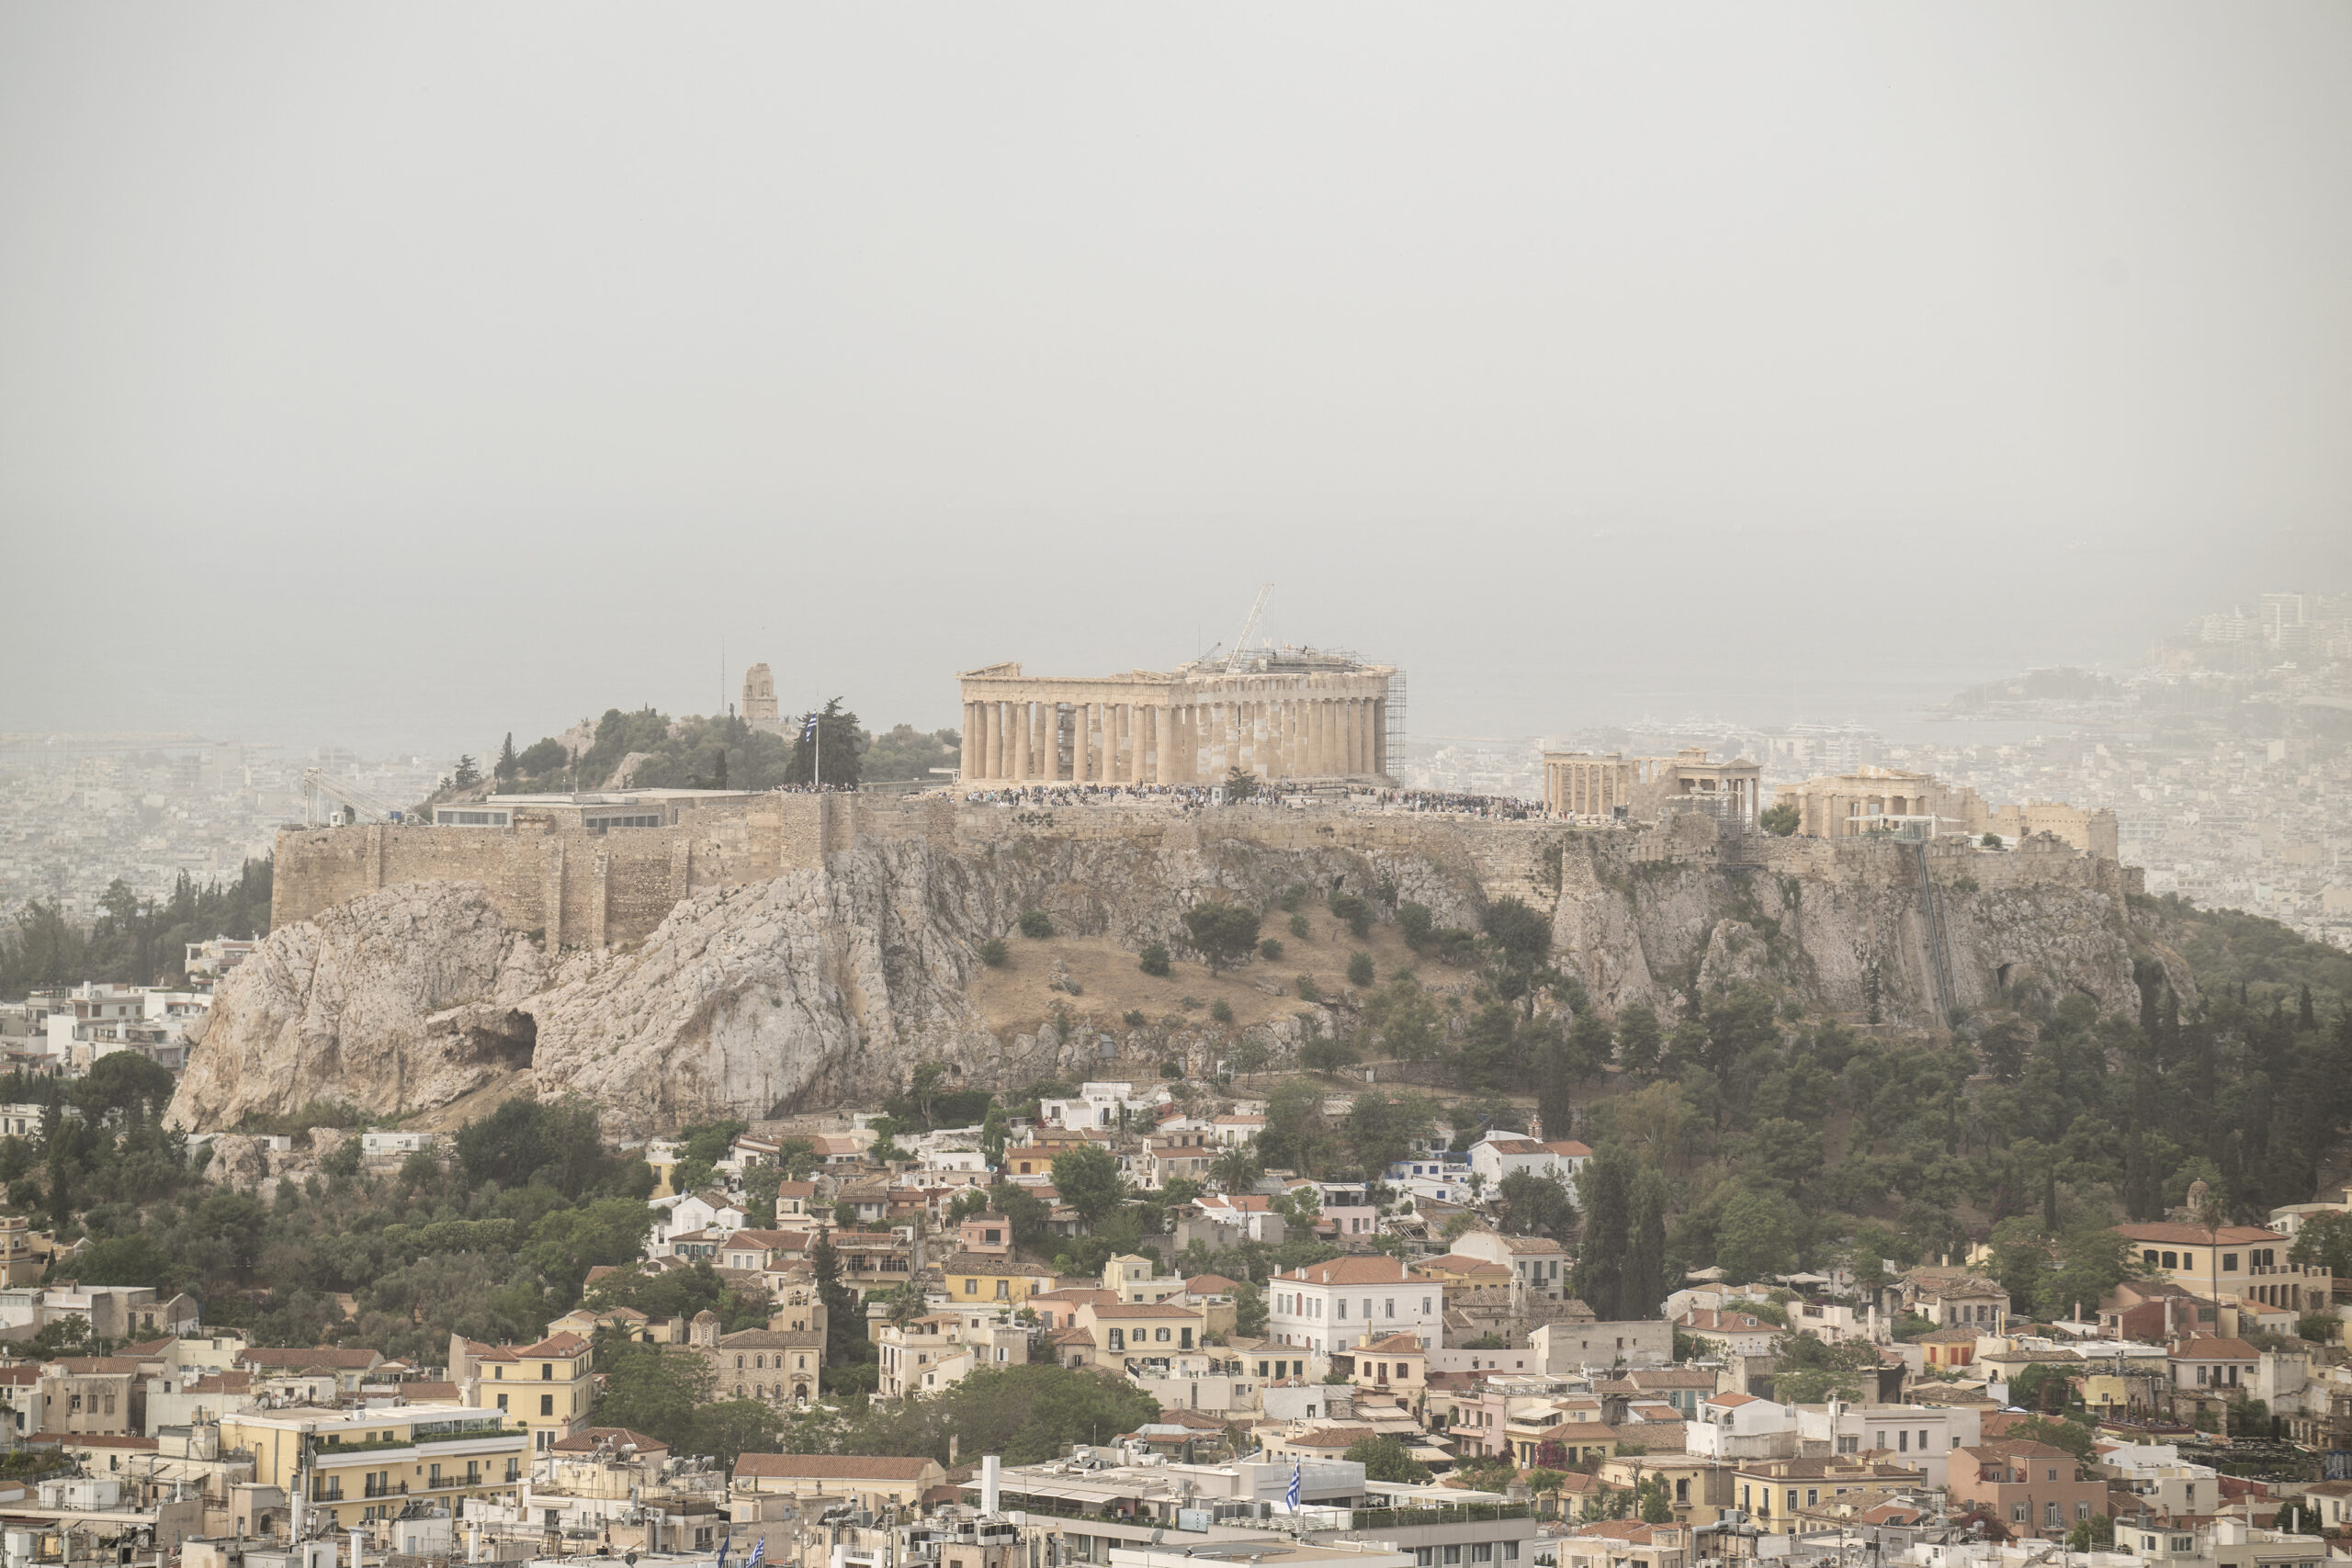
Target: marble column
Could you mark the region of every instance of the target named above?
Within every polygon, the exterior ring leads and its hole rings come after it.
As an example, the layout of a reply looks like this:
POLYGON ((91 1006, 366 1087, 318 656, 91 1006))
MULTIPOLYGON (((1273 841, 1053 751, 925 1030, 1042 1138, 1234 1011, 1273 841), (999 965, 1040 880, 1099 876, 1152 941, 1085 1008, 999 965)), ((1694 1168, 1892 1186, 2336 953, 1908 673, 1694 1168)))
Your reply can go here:
POLYGON ((1014 730, 1012 756, 1008 776, 1017 782, 1026 782, 1030 773, 1033 738, 1033 716, 1029 703, 1018 702, 1011 705, 1014 730))
POLYGON ((1169 781, 1167 764, 1169 753, 1167 737, 1167 716, 1170 709, 1164 705, 1148 705, 1137 709, 1137 766, 1140 783, 1146 764, 1146 751, 1150 752, 1148 783, 1165 785, 1169 781))
POLYGON ((1094 704, 1079 703, 1072 705, 1072 783, 1082 784, 1095 782, 1092 737, 1094 704))
POLYGON ((1000 705, 993 700, 981 704, 982 748, 981 775, 991 780, 1000 776, 1002 741, 1000 705))

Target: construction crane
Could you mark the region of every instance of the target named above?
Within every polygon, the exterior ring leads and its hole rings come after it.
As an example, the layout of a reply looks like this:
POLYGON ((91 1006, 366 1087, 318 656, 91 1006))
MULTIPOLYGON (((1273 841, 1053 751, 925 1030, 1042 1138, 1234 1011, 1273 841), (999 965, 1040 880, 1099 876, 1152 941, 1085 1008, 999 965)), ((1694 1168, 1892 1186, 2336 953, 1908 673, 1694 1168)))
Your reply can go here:
POLYGON ((1261 586, 1240 632, 1237 635, 1224 665, 1224 673, 1237 672, 1246 654, 1249 641, 1260 624, 1264 608, 1274 586, 1272 581, 1261 586))
POLYGON ((321 796, 340 804, 342 810, 332 812, 327 826, 352 825, 367 820, 399 822, 403 813, 348 784, 335 781, 316 767, 305 769, 306 821, 309 826, 319 826, 321 796))

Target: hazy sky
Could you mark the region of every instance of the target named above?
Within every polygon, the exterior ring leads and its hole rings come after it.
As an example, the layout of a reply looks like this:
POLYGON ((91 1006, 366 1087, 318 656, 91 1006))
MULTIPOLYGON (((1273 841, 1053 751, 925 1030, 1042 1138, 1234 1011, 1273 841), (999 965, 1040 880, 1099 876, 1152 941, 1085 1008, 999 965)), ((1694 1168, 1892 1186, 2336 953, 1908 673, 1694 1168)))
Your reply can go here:
POLYGON ((534 736, 614 704, 703 712, 753 658, 774 664, 786 705, 839 692, 870 721, 955 722, 954 670, 1006 659, 1069 673, 1165 666, 1230 633, 1268 579, 1277 637, 1357 647, 1411 671, 1415 733, 1525 734, 1650 711, 1827 717, 2025 662, 2129 659, 2189 615, 2272 587, 2352 588, 2352 9, 2343 5, 1561 6, 119 6, 77 2, 0 9, 0 570, 11 612, 0 655, 0 728, 145 728, 446 750, 534 736))

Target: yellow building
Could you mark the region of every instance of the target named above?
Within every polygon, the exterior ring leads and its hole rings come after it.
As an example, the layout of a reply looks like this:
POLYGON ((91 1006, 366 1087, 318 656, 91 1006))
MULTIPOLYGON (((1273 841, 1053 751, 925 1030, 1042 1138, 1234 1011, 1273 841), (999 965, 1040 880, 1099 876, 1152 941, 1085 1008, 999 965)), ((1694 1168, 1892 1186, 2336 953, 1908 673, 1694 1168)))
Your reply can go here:
POLYGON ((942 1264, 944 1290, 955 1303, 998 1303, 1019 1304, 1034 1292, 1051 1291, 1057 1283, 1053 1275, 1023 1266, 1009 1257, 959 1250, 942 1264))
POLYGON ((529 1347, 491 1346, 452 1336, 448 1370, 464 1403, 472 1409, 502 1411, 530 1431, 532 1451, 543 1451, 585 1427, 593 1401, 591 1341, 567 1329, 529 1347))
POLYGON ((289 1498, 299 1495, 310 1523, 331 1518, 338 1530, 397 1515, 412 1499, 452 1500, 469 1497, 513 1496, 527 1480, 530 1435, 491 1412, 458 1405, 435 1404, 358 1409, 252 1410, 224 1414, 220 1426, 222 1450, 243 1449, 254 1454, 254 1482, 287 1489, 289 1498))

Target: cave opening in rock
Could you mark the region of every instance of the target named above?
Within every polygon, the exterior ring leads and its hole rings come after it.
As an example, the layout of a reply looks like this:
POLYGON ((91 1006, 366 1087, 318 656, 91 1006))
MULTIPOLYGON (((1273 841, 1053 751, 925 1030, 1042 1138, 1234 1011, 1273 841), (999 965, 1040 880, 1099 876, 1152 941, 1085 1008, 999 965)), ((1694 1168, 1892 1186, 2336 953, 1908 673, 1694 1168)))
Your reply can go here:
POLYGON ((520 1010, 510 1010, 493 1019, 468 1029, 469 1050, 476 1061, 495 1062, 514 1071, 532 1067, 536 1046, 537 1021, 535 1016, 520 1010))

